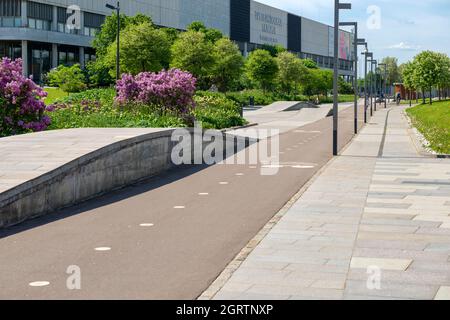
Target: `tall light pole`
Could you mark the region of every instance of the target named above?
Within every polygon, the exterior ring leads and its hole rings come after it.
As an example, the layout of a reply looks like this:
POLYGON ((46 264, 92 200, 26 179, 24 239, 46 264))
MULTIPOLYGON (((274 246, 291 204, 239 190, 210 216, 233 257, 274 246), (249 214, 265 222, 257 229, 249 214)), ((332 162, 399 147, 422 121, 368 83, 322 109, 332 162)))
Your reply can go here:
POLYGON ((387 108, 387 102, 386 98, 387 94, 387 64, 385 63, 381 63, 379 64, 380 68, 382 65, 384 68, 384 87, 382 81, 382 87, 384 92, 383 93, 384 97, 385 109, 387 108))
POLYGON ((335 0, 334 25, 334 66, 333 95, 333 155, 336 156, 338 155, 338 91, 339 69, 339 22, 340 10, 351 10, 351 3, 342 3, 341 4, 339 0, 335 0))
POLYGON ((373 102, 374 107, 374 111, 377 111, 377 99, 376 101, 377 95, 377 81, 378 83, 377 76, 377 60, 372 60, 373 72, 372 77, 374 77, 373 84, 373 94, 371 95, 375 95, 374 98, 374 104, 373 102))
POLYGON ((366 44, 365 39, 358 39, 358 23, 356 22, 340 22, 339 25, 342 26, 350 26, 354 27, 354 37, 353 41, 354 49, 354 90, 355 94, 354 103, 354 133, 357 134, 358 132, 358 88, 357 90, 358 84, 358 45, 364 45, 366 44))
POLYGON ((116 57, 116 80, 119 80, 120 76, 120 27, 121 29, 120 22, 120 3, 121 2, 117 1, 117 6, 109 5, 111 4, 106 4, 107 9, 115 10, 117 14, 117 38, 116 57))
POLYGON ((367 119, 368 99, 368 58, 372 58, 373 57, 373 53, 369 52, 367 46, 366 47, 366 51, 362 53, 365 57, 365 71, 364 84, 365 88, 364 92, 365 96, 364 111, 364 119, 365 123, 368 123, 367 119))

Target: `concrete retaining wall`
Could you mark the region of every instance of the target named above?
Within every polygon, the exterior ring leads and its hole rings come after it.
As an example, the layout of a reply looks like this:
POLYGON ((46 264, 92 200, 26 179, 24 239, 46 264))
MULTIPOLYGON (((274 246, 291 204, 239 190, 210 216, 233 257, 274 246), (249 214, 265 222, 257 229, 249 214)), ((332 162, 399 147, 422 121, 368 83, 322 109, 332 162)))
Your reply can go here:
MULTIPOLYGON (((173 130, 166 130, 155 133, 147 134, 112 144, 81 157, 41 176, 0 194, 0 228, 11 226, 32 218, 38 217, 80 203, 116 189, 122 188, 168 170, 174 166, 171 159, 172 150, 177 143, 171 141, 173 130)), ((225 144, 235 152, 238 145, 234 142, 234 136, 223 134, 226 140, 233 142, 225 144)), ((224 151, 228 148, 224 145, 224 151)))

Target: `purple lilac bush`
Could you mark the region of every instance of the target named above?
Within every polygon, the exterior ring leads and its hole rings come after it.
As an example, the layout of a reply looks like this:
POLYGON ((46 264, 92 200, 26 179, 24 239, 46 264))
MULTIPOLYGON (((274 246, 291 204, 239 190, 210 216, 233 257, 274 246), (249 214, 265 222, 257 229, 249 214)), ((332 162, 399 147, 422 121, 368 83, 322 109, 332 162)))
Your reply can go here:
POLYGON ((196 86, 196 79, 192 74, 176 69, 172 69, 156 73, 143 72, 135 76, 128 74, 124 74, 118 82, 116 87, 118 94, 116 101, 120 104, 138 103, 147 105, 151 105, 162 108, 162 111, 172 111, 178 114, 185 115, 191 112, 195 106, 194 97, 196 86))
POLYGON ((46 106, 43 100, 47 95, 42 88, 35 84, 31 78, 26 78, 22 73, 22 59, 13 60, 7 58, 3 58, 0 63, 0 136, 4 136, 29 132, 34 131, 43 131, 49 126, 51 121, 49 117, 44 115, 46 106))

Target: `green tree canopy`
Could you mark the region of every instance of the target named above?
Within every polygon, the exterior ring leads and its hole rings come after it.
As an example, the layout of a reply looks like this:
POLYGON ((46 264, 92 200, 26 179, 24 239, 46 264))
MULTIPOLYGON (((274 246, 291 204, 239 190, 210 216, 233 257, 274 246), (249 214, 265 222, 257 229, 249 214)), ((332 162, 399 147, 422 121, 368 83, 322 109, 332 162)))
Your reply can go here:
POLYGON ((315 69, 310 69, 308 79, 305 84, 304 89, 304 93, 310 98, 315 95, 319 95, 321 94, 327 96, 329 90, 331 90, 333 86, 333 72, 329 70, 315 69))
POLYGON ((398 64, 398 59, 394 57, 385 57, 382 61, 383 64, 384 62, 387 66, 387 73, 388 71, 387 82, 389 86, 394 85, 392 84, 401 82, 401 75, 398 64))
POLYGON ((276 60, 271 55, 268 51, 259 49, 251 52, 246 62, 246 72, 249 79, 257 84, 261 89, 266 90, 274 86, 274 81, 277 75, 278 71, 278 66, 276 60))
MULTIPOLYGON (((107 16, 100 30, 96 35, 93 41, 93 47, 95 48, 97 56, 101 57, 107 54, 108 47, 117 40, 117 14, 113 13, 111 16, 107 16)), ((142 14, 138 14, 133 17, 126 16, 125 14, 120 14, 120 30, 122 31, 126 29, 129 25, 138 25, 144 22, 148 22, 149 24, 153 24, 151 17, 142 14)))
POLYGON ((280 53, 288 51, 282 46, 280 45, 275 45, 263 44, 261 47, 261 49, 268 51, 272 56, 273 57, 277 57, 280 53))
POLYGON ((316 63, 317 62, 315 62, 311 59, 302 59, 302 62, 306 68, 311 69, 318 69, 318 67, 316 63))
POLYGON ((212 70, 212 75, 213 81, 218 87, 220 91, 224 92, 230 89, 233 84, 237 82, 240 76, 244 62, 243 57, 237 45, 227 38, 222 38, 215 43, 213 52, 214 62, 214 66, 212 70))
MULTIPOLYGON (((120 53, 120 64, 122 72, 136 74, 140 72, 149 71, 157 72, 164 68, 168 68, 170 59, 170 43, 166 33, 161 30, 156 28, 148 22, 143 22, 137 25, 131 24, 121 32, 120 53)), ((114 42, 108 47, 107 55, 105 60, 109 66, 112 72, 114 72, 115 61, 116 57, 116 42, 114 42)))
POLYGON ((187 31, 193 31, 200 32, 204 34, 205 34, 205 39, 210 42, 214 43, 220 39, 224 37, 222 32, 220 30, 212 28, 207 28, 202 21, 195 21, 191 23, 191 24, 187 26, 187 31))
POLYGON ((278 74, 278 81, 282 90, 286 93, 290 93, 294 89, 298 88, 298 86, 306 80, 308 76, 308 70, 299 58, 294 54, 286 51, 278 54, 276 59, 278 66, 279 71, 278 74))
MULTIPOLYGON (((417 88, 421 88, 423 93, 429 90, 431 95, 432 88, 437 85, 439 80, 440 75, 440 62, 439 58, 437 54, 431 51, 424 51, 416 56, 414 59, 414 65, 415 69, 414 76, 414 83, 417 88)), ((432 103, 431 99, 429 103, 432 103)))
POLYGON ((212 43, 206 40, 205 34, 201 32, 190 30, 180 35, 171 48, 172 58, 171 67, 178 68, 182 70, 190 72, 197 78, 199 86, 204 89, 207 89, 210 84, 210 80, 215 61, 214 56, 214 47, 212 43))

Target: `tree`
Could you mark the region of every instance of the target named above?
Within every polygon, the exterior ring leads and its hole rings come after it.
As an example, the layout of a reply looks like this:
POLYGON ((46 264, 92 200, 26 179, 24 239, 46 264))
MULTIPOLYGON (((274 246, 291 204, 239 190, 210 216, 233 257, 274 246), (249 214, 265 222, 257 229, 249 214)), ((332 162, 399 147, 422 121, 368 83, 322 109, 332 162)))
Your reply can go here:
POLYGON ((397 83, 401 82, 401 74, 398 65, 398 59, 394 57, 385 57, 381 62, 386 64, 386 66, 388 75, 387 76, 387 82, 389 86, 391 86, 395 83, 397 83))
POLYGON ((308 74, 308 70, 299 58, 294 54, 286 51, 278 54, 276 59, 278 66, 278 81, 283 92, 290 94, 291 90, 296 88, 306 79, 308 74))
POLYGON ((327 96, 329 90, 331 90, 333 85, 333 75, 332 71, 319 69, 310 69, 308 79, 304 87, 304 92, 311 100, 311 96, 323 94, 325 96, 327 96))
POLYGON ((271 55, 268 51, 259 49, 252 52, 249 56, 246 62, 246 72, 250 80, 254 82, 261 88, 265 91, 271 87, 273 87, 274 81, 277 75, 278 70, 278 66, 276 60, 271 55))
POLYGON ((302 59, 302 63, 309 69, 318 69, 318 67, 316 63, 317 62, 315 62, 311 59, 302 59))
MULTIPOLYGON (((102 26, 100 31, 96 34, 95 38, 92 44, 96 51, 97 56, 101 57, 107 54, 108 47, 117 40, 117 15, 114 11, 111 16, 107 16, 102 26)), ((151 17, 141 14, 139 14, 133 17, 126 16, 125 14, 120 14, 120 30, 122 31, 126 29, 129 25, 137 25, 146 22, 153 24, 151 17)))
POLYGON ((214 43, 220 39, 223 38, 223 34, 220 30, 212 28, 207 28, 202 21, 195 21, 191 23, 191 24, 187 26, 187 31, 191 31, 200 32, 204 34, 205 34, 205 39, 210 42, 214 43))
POLYGON ((338 80, 338 90, 339 94, 354 94, 354 90, 352 84, 350 83, 345 81, 343 77, 339 77, 338 80))
POLYGON ((422 90, 424 104, 425 102, 425 94, 426 90, 429 90, 430 96, 430 104, 432 104, 432 88, 438 84, 440 68, 439 65, 439 58, 435 52, 429 51, 425 51, 417 55, 414 59, 414 64, 415 68, 414 77, 414 82, 417 88, 421 88, 422 90))
POLYGON ((86 82, 86 78, 84 73, 79 64, 76 64, 72 66, 67 66, 61 65, 49 72, 48 77, 49 84, 51 85, 60 87, 64 91, 70 93, 79 92, 87 88, 86 82))
POLYGON ((442 89, 446 89, 449 86, 450 82, 450 61, 449 57, 445 54, 439 53, 438 52, 436 57, 438 61, 438 66, 439 70, 438 72, 437 83, 439 94, 439 98, 441 101, 442 93, 442 89))
POLYGON ((416 89, 414 79, 415 66, 414 66, 413 62, 409 62, 402 65, 402 75, 403 83, 406 89, 408 90, 409 94, 409 98, 411 101, 411 91, 415 91, 416 89))
MULTIPOLYGON (((120 51, 120 65, 122 72, 134 74, 147 71, 157 72, 164 68, 168 68, 170 59, 170 44, 166 32, 156 28, 147 21, 137 25, 131 24, 121 32, 120 51)), ((116 62, 116 41, 108 47, 107 55, 105 59, 112 73, 116 62)))
POLYGON ((272 56, 273 57, 277 57, 280 53, 288 51, 285 48, 280 45, 275 45, 263 44, 261 47, 261 49, 268 51, 272 56))
POLYGON ((214 47, 213 44, 206 40, 205 34, 201 32, 190 30, 180 35, 171 48, 172 58, 171 67, 180 69, 192 73, 197 78, 199 87, 206 90, 210 84, 210 80, 215 61, 213 52, 214 47))
POLYGON ((244 62, 243 57, 237 45, 227 38, 222 38, 215 43, 213 52, 214 60, 214 66, 212 70, 212 75, 213 81, 222 92, 229 90, 233 83, 234 83, 239 79, 244 62))

